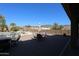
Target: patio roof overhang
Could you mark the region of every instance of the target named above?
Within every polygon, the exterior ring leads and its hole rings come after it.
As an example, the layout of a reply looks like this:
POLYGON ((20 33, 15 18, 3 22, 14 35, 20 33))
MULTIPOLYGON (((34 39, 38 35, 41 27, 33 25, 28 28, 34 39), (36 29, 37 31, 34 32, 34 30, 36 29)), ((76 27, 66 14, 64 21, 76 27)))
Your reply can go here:
POLYGON ((71 21, 77 21, 79 24, 79 4, 77 3, 64 3, 66 4, 63 3, 62 5, 65 10, 71 21))

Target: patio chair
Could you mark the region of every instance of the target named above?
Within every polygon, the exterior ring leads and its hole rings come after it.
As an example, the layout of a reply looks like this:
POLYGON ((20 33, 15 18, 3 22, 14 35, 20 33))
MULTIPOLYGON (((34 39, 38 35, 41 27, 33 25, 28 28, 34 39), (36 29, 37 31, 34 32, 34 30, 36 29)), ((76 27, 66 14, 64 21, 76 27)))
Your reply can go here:
POLYGON ((19 40, 21 36, 19 34, 15 33, 11 33, 11 39, 12 37, 11 44, 12 46, 16 45, 19 40))
POLYGON ((44 39, 44 38, 41 34, 37 34, 36 40, 37 39, 39 41, 45 40, 44 39))

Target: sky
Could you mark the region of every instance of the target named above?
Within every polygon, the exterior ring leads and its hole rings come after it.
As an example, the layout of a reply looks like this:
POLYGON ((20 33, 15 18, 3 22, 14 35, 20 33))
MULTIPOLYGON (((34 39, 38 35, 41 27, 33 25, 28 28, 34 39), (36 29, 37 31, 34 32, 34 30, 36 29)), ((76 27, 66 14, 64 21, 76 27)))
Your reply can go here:
POLYGON ((3 4, 0 3, 0 15, 3 15, 5 18, 7 24, 9 25, 11 23, 17 23, 15 24, 19 26, 32 25, 39 25, 39 24, 43 25, 57 23, 63 25, 71 24, 70 23, 70 21, 65 11, 64 10, 64 9, 61 4, 56 3, 58 4, 52 3, 3 3, 5 4, 1 3, 3 4))

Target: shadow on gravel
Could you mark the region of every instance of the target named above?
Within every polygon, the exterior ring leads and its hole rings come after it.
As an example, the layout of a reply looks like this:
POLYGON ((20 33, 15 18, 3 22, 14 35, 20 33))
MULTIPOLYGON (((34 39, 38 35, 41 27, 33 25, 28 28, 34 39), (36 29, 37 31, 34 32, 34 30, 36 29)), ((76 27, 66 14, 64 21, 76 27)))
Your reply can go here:
POLYGON ((48 36, 45 38, 43 38, 45 39, 40 41, 38 40, 34 40, 34 39, 26 41, 21 41, 17 42, 17 44, 13 47, 11 47, 10 51, 9 51, 11 56, 58 56, 64 47, 67 42, 69 41, 69 37, 67 37, 60 35, 55 35, 53 36, 48 36))

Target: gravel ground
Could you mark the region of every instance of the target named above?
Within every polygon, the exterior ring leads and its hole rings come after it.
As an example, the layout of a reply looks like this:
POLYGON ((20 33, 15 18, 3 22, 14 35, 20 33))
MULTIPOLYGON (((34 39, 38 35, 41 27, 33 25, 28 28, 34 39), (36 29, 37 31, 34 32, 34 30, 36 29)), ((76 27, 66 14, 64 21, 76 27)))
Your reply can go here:
POLYGON ((22 35, 20 39, 20 41, 32 40, 33 36, 34 35, 22 35))
MULTIPOLYGON (((60 55, 60 54, 65 46, 69 40, 69 39, 66 38, 62 36, 48 36, 46 40, 42 41, 31 40, 27 40, 27 39, 24 41, 19 41, 17 45, 13 47, 11 47, 10 51, 10 55, 13 56, 56 56, 60 55)), ((28 35, 26 36, 25 35, 25 39, 26 37, 28 38, 31 36, 28 35)), ((22 38, 24 38, 22 37, 20 37, 22 38)), ((23 39, 23 40, 24 40, 24 39, 23 39)))

